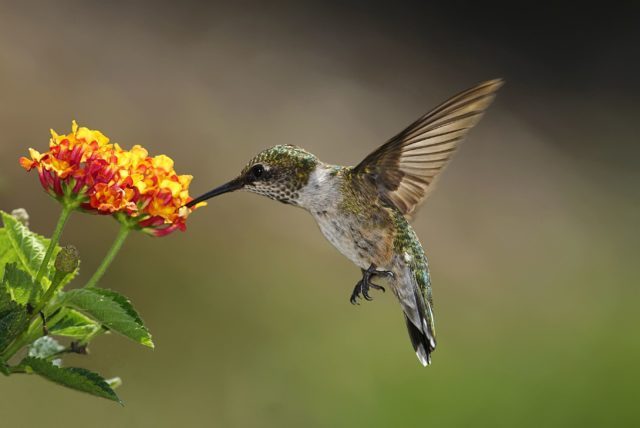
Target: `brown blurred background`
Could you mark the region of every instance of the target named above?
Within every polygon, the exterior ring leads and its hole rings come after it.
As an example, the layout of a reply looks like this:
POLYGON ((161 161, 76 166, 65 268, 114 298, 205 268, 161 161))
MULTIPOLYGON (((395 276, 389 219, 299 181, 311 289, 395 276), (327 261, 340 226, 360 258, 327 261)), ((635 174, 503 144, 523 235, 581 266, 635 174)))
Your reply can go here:
MULTIPOLYGON (((119 392, 127 407, 60 388, 34 376, 0 378, 2 426, 64 426, 82 423, 98 427, 218 426, 222 427, 427 426, 638 426, 639 339, 638 200, 638 6, 589 8, 584 5, 542 9, 538 4, 504 9, 489 5, 362 2, 161 2, 1 1, 0 6, 0 209, 27 208, 34 231, 51 234, 59 207, 41 191, 36 175, 24 173, 16 161, 29 147, 46 150, 49 127, 67 133, 72 119, 103 132, 126 148, 141 143, 153 153, 171 155, 179 172, 193 174, 192 194, 198 194, 234 176, 253 154, 276 143, 298 144, 331 163, 353 164, 438 102, 479 81, 502 76, 508 82, 414 221, 431 262, 439 340, 432 366, 423 370, 413 354, 397 304, 389 293, 355 308, 347 300, 360 272, 326 242, 307 213, 243 192, 222 197, 189 218, 188 231, 160 239, 133 235, 101 284, 130 296, 153 333, 157 350, 149 351, 114 335, 98 339, 89 356, 68 361, 125 380, 119 392)), ((62 239, 77 246, 83 257, 79 287, 96 268, 118 229, 110 218, 75 214, 62 239)))

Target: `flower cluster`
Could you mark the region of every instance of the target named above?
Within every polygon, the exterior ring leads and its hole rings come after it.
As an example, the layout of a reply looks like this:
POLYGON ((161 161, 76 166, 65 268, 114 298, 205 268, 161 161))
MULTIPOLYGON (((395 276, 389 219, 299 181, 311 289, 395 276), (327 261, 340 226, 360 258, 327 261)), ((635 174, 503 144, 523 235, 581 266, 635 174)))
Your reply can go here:
POLYGON ((175 174, 172 159, 164 155, 150 157, 145 149, 137 144, 130 150, 124 150, 117 144, 111 144, 108 138, 99 131, 81 127, 74 120, 71 134, 59 135, 53 130, 48 151, 42 154, 29 148, 30 158, 22 157, 19 164, 27 170, 37 169, 42 186, 52 196, 64 203, 77 203, 81 209, 96 213, 113 215, 121 221, 133 222, 145 231, 157 236, 163 236, 175 230, 186 230, 185 222, 189 213, 199 205, 190 209, 183 206, 194 198, 189 197, 188 189, 192 176, 175 174))

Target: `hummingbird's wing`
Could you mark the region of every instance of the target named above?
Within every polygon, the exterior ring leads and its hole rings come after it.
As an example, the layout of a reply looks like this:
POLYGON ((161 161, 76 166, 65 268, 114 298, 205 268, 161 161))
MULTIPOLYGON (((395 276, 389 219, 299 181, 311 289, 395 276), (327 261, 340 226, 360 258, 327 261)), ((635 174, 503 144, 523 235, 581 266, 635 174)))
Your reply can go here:
POLYGON ((451 98, 420 118, 400 133, 366 157, 363 161, 354 168, 354 172, 361 174, 376 187, 381 197, 395 206, 405 215, 410 215, 427 196, 440 172, 444 169, 458 145, 474 125, 478 122, 486 108, 491 104, 496 92, 504 83, 500 78, 482 83, 451 98))

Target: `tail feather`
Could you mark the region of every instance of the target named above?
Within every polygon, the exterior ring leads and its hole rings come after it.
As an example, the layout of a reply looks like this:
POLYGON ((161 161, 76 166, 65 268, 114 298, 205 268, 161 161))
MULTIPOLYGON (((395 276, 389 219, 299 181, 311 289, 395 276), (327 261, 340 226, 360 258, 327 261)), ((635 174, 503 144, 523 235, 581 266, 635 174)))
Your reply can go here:
POLYGON ((404 314, 410 338, 414 349, 420 362, 425 366, 429 365, 431 362, 430 354, 435 350, 436 346, 433 316, 430 303, 424 298, 422 293, 416 288, 414 291, 414 296, 419 319, 419 326, 414 323, 404 314))
POLYGON ((397 212, 395 217, 397 235, 394 243, 396 254, 393 262, 394 280, 392 289, 402 307, 410 338, 414 349, 420 362, 425 366, 430 364, 430 357, 436 346, 434 317, 432 307, 431 284, 427 260, 417 237, 404 216, 397 212))
POLYGON ((405 314, 405 320, 413 347, 420 362, 425 367, 431 363, 431 353, 436 349, 431 344, 429 340, 422 330, 417 328, 405 314))

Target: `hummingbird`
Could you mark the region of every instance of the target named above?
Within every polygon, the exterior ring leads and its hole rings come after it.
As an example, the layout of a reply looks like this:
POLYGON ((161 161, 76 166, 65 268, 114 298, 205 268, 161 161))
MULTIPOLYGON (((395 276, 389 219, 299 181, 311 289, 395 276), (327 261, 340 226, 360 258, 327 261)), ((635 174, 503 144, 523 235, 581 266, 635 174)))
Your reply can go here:
POLYGON ((409 221, 416 209, 432 191, 435 183, 468 132, 480 119, 503 83, 500 78, 478 84, 454 96, 422 116, 370 154, 355 166, 343 166, 324 163, 314 155, 296 145, 277 145, 261 152, 249 161, 236 178, 190 201, 187 208, 221 194, 243 189, 306 210, 313 216, 326 239, 361 270, 362 276, 351 293, 350 302, 356 305, 361 299, 372 300, 370 290, 386 291, 384 287, 373 282, 373 278, 385 279, 401 306, 411 342, 421 365, 428 366, 436 346, 436 340, 431 281, 428 262, 421 244, 409 221))

